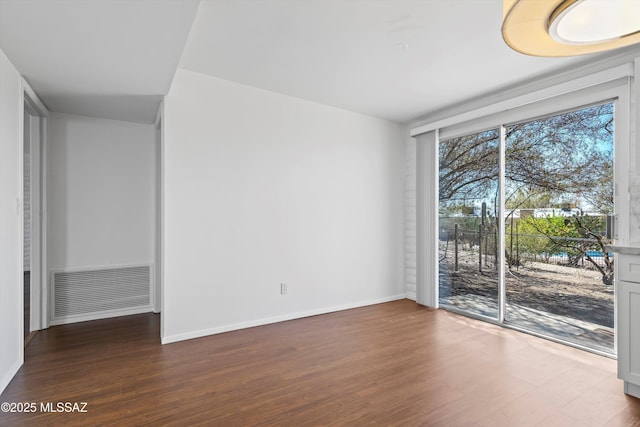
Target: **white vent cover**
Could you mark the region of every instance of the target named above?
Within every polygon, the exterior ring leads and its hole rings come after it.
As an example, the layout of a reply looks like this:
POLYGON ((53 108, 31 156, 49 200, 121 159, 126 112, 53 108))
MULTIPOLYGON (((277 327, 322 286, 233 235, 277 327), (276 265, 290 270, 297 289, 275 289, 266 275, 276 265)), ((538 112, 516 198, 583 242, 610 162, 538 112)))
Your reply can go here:
POLYGON ((70 317, 75 321, 87 320, 146 311, 150 310, 150 292, 151 286, 150 265, 117 268, 110 268, 81 271, 71 271, 53 272, 52 323, 68 323, 70 317))

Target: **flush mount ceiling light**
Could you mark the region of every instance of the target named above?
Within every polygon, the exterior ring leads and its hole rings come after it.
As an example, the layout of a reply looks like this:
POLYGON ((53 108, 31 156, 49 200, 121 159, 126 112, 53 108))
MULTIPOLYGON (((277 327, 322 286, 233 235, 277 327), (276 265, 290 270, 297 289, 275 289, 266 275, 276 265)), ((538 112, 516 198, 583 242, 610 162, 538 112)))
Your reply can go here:
POLYGON ((599 52, 626 46, 640 42, 640 0, 503 0, 503 19, 502 34, 506 43, 515 50, 528 55, 553 57, 578 55, 599 52))

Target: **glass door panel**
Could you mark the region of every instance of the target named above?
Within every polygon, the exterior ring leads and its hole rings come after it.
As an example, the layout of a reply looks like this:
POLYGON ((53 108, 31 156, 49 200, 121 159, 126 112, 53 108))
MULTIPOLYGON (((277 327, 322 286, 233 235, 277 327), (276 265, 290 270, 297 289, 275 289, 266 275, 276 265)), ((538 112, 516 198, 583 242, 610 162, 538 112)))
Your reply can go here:
POLYGON ((470 135, 440 141, 439 148, 439 303, 444 306, 474 314, 498 319, 499 252, 499 209, 500 137, 498 128, 470 135))
POLYGON ((513 125, 506 127, 505 209, 505 250, 506 322, 530 331, 612 354, 614 347, 613 254, 607 252, 605 245, 610 244, 613 209, 613 177, 614 117, 613 104, 608 103, 513 125))

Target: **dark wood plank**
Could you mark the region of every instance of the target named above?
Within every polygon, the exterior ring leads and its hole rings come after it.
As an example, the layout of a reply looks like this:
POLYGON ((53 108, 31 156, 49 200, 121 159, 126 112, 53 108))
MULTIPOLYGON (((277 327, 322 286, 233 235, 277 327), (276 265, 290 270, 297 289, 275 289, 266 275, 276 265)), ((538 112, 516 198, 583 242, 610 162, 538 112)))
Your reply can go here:
POLYGON ((278 425, 312 426, 323 425, 640 425, 640 401, 622 394, 622 382, 616 378, 616 361, 439 310, 428 310, 405 300, 238 331, 162 346, 159 341, 159 315, 147 314, 54 327, 37 334, 26 350, 26 363, 1 397, 0 402, 87 402, 87 413, 0 414, 0 425, 219 425, 223 426, 278 425))

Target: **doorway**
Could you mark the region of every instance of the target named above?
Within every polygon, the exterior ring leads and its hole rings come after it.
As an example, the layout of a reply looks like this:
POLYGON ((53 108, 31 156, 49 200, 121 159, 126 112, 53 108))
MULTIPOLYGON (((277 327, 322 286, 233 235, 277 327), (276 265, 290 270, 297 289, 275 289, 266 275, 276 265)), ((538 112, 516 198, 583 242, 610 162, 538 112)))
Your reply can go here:
POLYGON ((22 204, 23 220, 23 252, 24 332, 25 346, 32 339, 35 332, 47 326, 45 321, 46 317, 45 291, 42 286, 46 283, 43 265, 45 265, 46 255, 44 250, 45 236, 43 225, 44 188, 43 171, 43 155, 45 134, 44 130, 46 109, 35 99, 25 92, 23 124, 24 128, 23 137, 23 200, 22 204))
POLYGON ((25 344, 27 343, 31 332, 31 303, 30 299, 31 293, 31 189, 31 140, 30 136, 31 124, 31 116, 26 106, 24 110, 23 159, 23 255, 24 319, 24 334, 25 344))
POLYGON ((615 354, 613 255, 607 249, 614 239, 614 101, 608 101, 439 141, 439 304, 445 308, 478 317, 604 354, 615 354))

